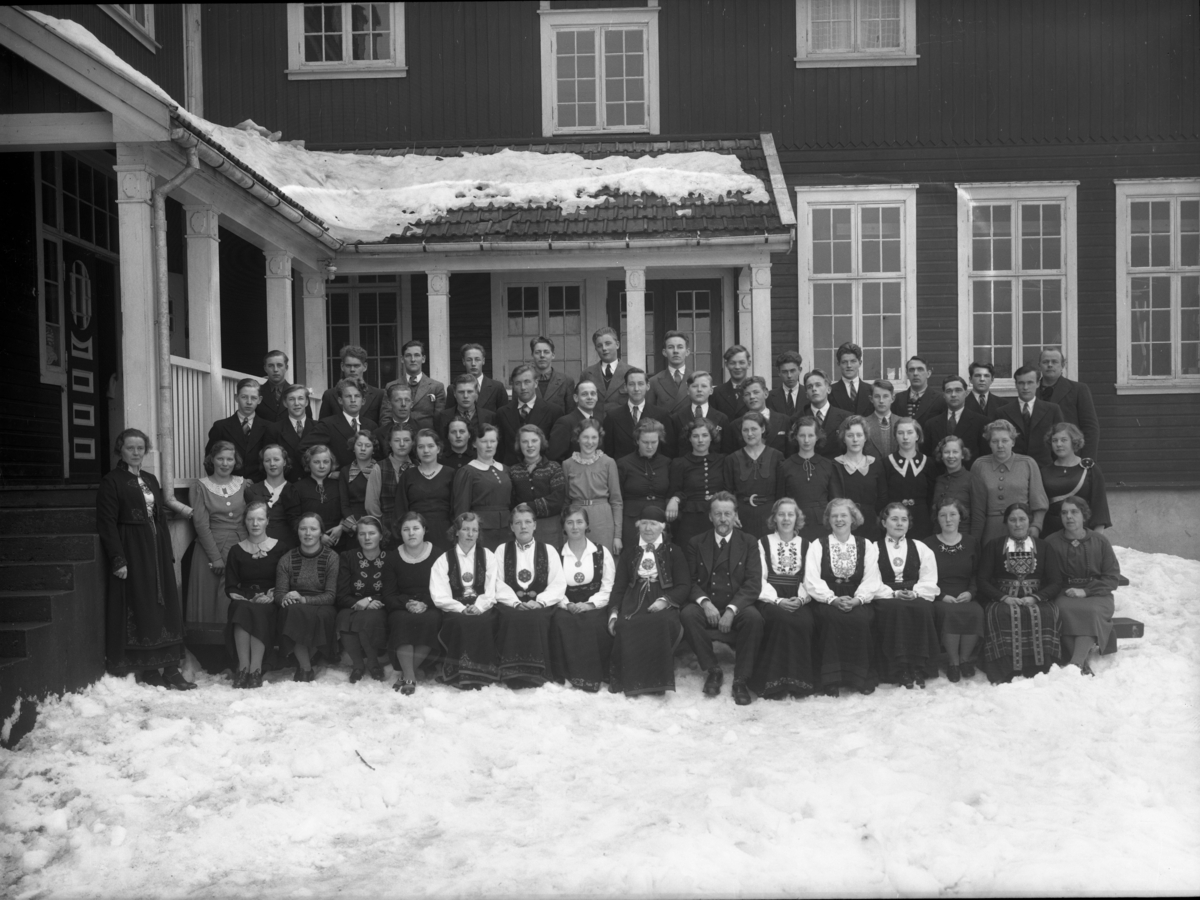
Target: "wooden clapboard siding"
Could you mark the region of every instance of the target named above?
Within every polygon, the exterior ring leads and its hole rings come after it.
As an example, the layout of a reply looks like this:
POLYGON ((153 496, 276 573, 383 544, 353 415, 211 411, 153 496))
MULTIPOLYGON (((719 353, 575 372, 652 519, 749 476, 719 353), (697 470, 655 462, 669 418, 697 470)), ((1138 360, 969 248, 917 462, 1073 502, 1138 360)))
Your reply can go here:
POLYGON ((0 47, 0 114, 65 113, 98 112, 100 107, 4 47, 0 47))

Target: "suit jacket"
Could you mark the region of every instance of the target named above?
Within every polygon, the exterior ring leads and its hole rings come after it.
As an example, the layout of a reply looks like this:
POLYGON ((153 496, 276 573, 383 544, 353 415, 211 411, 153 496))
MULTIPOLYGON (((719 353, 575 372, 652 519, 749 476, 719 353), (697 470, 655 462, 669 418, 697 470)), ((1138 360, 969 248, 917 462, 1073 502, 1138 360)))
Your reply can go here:
POLYGON ((496 455, 504 465, 509 466, 519 463, 522 458, 521 452, 516 448, 517 434, 523 424, 537 425, 549 437, 554 425, 563 414, 561 407, 547 403, 539 398, 535 399, 526 421, 522 422, 519 415, 519 404, 514 394, 513 399, 498 412, 496 422, 500 429, 501 445, 496 455))
POLYGON ((895 417, 889 414, 888 427, 888 434, 884 435, 881 421, 874 414, 873 408, 871 413, 863 417, 866 423, 867 443, 863 453, 879 458, 883 458, 890 454, 894 448, 892 443, 891 430, 895 417))
MULTIPOLYGON (((691 404, 688 403, 679 408, 671 417, 671 425, 668 431, 670 436, 673 432, 675 443, 675 456, 681 457, 693 451, 688 436, 688 427, 693 420, 691 404)), ((713 440, 710 452, 720 452, 725 438, 725 433, 729 425, 729 418, 715 408, 710 402, 707 418, 715 427, 717 432, 713 440)))
MULTIPOLYGON (((549 449, 547 455, 550 460, 560 463, 580 448, 572 435, 575 428, 587 417, 581 409, 577 408, 566 413, 555 422, 549 435, 549 449)), ((608 429, 607 421, 608 417, 603 409, 598 405, 594 411, 593 417, 606 429, 602 444, 607 441, 608 429)))
POLYGON ((871 383, 860 378, 859 387, 854 401, 850 400, 848 389, 844 380, 839 377, 831 387, 829 398, 830 403, 835 407, 860 416, 869 416, 875 411, 871 399, 871 383))
POLYGON ((998 419, 1005 419, 1017 427, 1018 435, 1014 448, 1015 452, 1032 457, 1039 467, 1050 465, 1053 461, 1053 455, 1045 440, 1053 425, 1065 420, 1060 407, 1053 403, 1037 400, 1033 404, 1030 429, 1026 429, 1021 411, 1021 404, 1019 400, 1013 400, 1001 410, 998 419))
POLYGON ((798 415, 807 403, 806 395, 802 385, 797 388, 795 403, 795 410, 789 413, 787 407, 784 389, 780 387, 774 388, 769 392, 766 405, 769 409, 792 416, 798 415))
MULTIPOLYGON (((359 413, 360 419, 368 419, 377 425, 383 410, 387 405, 386 397, 383 391, 371 385, 365 385, 363 403, 359 413)), ((317 417, 321 420, 342 412, 335 388, 330 388, 324 392, 317 417)))
POLYGON ((267 443, 267 434, 272 423, 256 414, 249 435, 243 432, 238 414, 235 413, 229 417, 215 421, 210 429, 205 449, 206 456, 217 441, 228 441, 234 445, 242 459, 242 465, 235 468, 233 474, 243 476, 251 481, 260 481, 265 477, 261 465, 260 452, 267 443))
MULTIPOLYGON (((628 402, 608 410, 604 423, 605 433, 602 443, 603 450, 608 456, 618 460, 630 453, 636 452, 637 446, 634 434, 634 425, 628 402)), ((666 431, 665 440, 660 441, 660 453, 669 458, 674 458, 676 449, 674 424, 668 411, 652 405, 647 400, 642 407, 642 418, 651 418, 660 422, 666 431)))
POLYGON ((288 454, 289 468, 286 473, 286 477, 289 482, 299 481, 305 474, 302 461, 303 450, 302 446, 303 438, 308 436, 316 426, 316 420, 306 411, 303 437, 298 435, 290 423, 290 418, 285 415, 283 420, 274 422, 270 425, 266 444, 276 443, 282 446, 288 454))
MULTIPOLYGON (((301 448, 305 450, 312 446, 323 444, 328 446, 340 469, 350 465, 354 458, 353 450, 347 445, 353 434, 353 429, 340 410, 336 415, 321 418, 312 429, 301 441, 301 448)), ((360 429, 375 432, 379 427, 377 422, 360 415, 359 420, 360 429)))
POLYGON ((671 413, 677 413, 689 400, 687 377, 691 370, 685 368, 685 374, 678 387, 675 383, 669 366, 650 377, 646 401, 650 404, 668 409, 671 413))
POLYGON ((732 379, 717 384, 710 398, 710 404, 715 406, 731 420, 738 419, 748 411, 748 407, 744 403, 740 391, 733 386, 732 379))
POLYGON ((1011 398, 1001 397, 993 391, 989 391, 986 407, 980 404, 974 390, 968 392, 965 404, 965 409, 984 415, 988 422, 994 421, 999 415, 1002 408, 1010 402, 1011 398))
MULTIPOLYGON (((795 420, 780 412, 767 410, 771 413, 764 439, 767 445, 778 450, 786 456, 790 456, 794 449, 790 445, 790 429, 795 420)), ((721 452, 727 455, 735 452, 745 446, 741 433, 743 417, 738 417, 730 422, 724 430, 721 452)))
POLYGON ((261 416, 268 422, 274 422, 287 417, 288 413, 282 399, 291 385, 285 382, 282 388, 278 402, 268 380, 264 381, 260 389, 261 401, 256 411, 257 416, 261 416))
MULTIPOLYGON (((838 437, 837 433, 843 421, 850 417, 851 413, 833 406, 831 402, 826 409, 825 418, 821 429, 825 437, 824 446, 818 451, 820 455, 832 459, 841 454, 845 451, 845 447, 838 437)), ((798 417, 809 416, 815 417, 810 404, 806 404, 800 412, 798 417)))
MULTIPOLYGON (((434 428, 444 441, 448 441, 447 434, 449 422, 459 412, 456 404, 452 404, 446 408, 438 412, 435 417, 434 428)), ((476 429, 484 425, 496 422, 496 413, 489 409, 483 409, 477 405, 474 423, 476 429)), ((497 455, 501 455, 499 449, 497 455)))
MULTIPOLYGON (((926 421, 932 416, 945 413, 947 408, 943 394, 929 386, 919 400, 914 418, 924 427, 926 421)), ((895 394, 891 409, 893 414, 903 417, 908 417, 908 401, 910 393, 909 388, 895 394)))
POLYGON ((481 378, 481 385, 476 403, 477 407, 497 412, 508 402, 509 398, 507 391, 502 383, 485 375, 481 378))
POLYGON ((538 382, 539 397, 550 404, 559 406, 566 413, 571 412, 575 406, 574 397, 575 381, 556 369, 552 369, 552 374, 546 382, 538 382))
POLYGON ((580 380, 588 375, 598 385, 599 405, 610 410, 627 402, 627 392, 625 386, 625 374, 631 366, 619 359, 606 389, 603 376, 603 364, 598 362, 588 367, 581 373, 580 380))
POLYGON ((1078 426, 1083 433, 1085 440, 1083 448, 1078 454, 1082 457, 1096 458, 1100 434, 1100 425, 1088 385, 1060 377, 1051 390, 1050 402, 1060 407, 1064 420, 1078 426))
POLYGON ((755 604, 760 594, 762 579, 762 571, 757 541, 735 527, 729 535, 729 572, 732 591, 728 597, 725 591, 715 592, 712 580, 717 550, 715 531, 711 529, 690 539, 686 551, 692 583, 689 599, 697 603, 707 597, 722 613, 728 605, 735 605, 739 613, 755 604))
MULTIPOLYGON (((412 392, 412 406, 410 410, 410 418, 417 424, 418 428, 433 428, 436 414, 446 407, 446 396, 445 385, 423 373, 417 386, 412 392)), ((390 403, 385 403, 378 420, 381 426, 389 425, 393 419, 390 403)), ((390 382, 384 389, 385 397, 393 384, 408 383, 407 377, 390 382)))
MULTIPOLYGON (((985 416, 964 407, 953 431, 954 435, 961 438, 971 457, 964 465, 969 469, 974 460, 992 451, 984 439, 983 430, 990 422, 985 416)), ((933 456, 939 442, 950 434, 948 411, 942 415, 931 418, 924 427, 925 432, 924 453, 933 456)))

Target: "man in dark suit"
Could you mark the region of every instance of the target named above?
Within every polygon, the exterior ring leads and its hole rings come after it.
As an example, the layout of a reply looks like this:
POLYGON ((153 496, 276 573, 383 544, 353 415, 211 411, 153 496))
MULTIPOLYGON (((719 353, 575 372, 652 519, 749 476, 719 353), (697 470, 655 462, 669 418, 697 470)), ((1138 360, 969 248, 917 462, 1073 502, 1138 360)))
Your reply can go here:
POLYGON ((682 331, 667 331, 664 337, 662 354, 667 363, 666 367, 650 378, 647 399, 651 405, 667 409, 674 414, 679 412, 689 399, 690 376, 685 365, 690 351, 688 338, 682 331))
POLYGON ((710 402, 731 420, 738 419, 748 411, 742 394, 747 381, 751 358, 748 349, 741 345, 735 344, 727 349, 723 356, 725 366, 730 376, 729 380, 718 384, 714 390, 710 402))
MULTIPOLYGON (((418 340, 410 340, 404 344, 401 351, 404 369, 403 378, 388 384, 385 388, 387 399, 391 403, 390 391, 394 384, 406 383, 410 390, 410 403, 409 416, 419 428, 432 428, 438 412, 445 408, 447 398, 445 388, 441 382, 427 376, 423 369, 426 359, 425 344, 418 340)), ((386 426, 393 420, 386 404, 380 416, 380 426, 386 426)))
POLYGON ((581 374, 580 379, 589 377, 596 383, 600 396, 600 406, 607 411, 617 408, 625 403, 625 377, 630 366, 619 359, 620 347, 619 335, 616 330, 608 326, 603 326, 592 335, 593 346, 598 357, 598 362, 586 368, 581 374))
POLYGON ((618 407, 608 409, 604 425, 603 450, 609 456, 617 460, 636 451, 637 445, 635 430, 638 423, 647 418, 654 419, 663 425, 667 435, 660 445, 660 452, 665 456, 672 458, 675 454, 674 428, 669 411, 647 403, 648 379, 641 368, 631 367, 626 370, 624 389, 627 401, 618 407))
POLYGON ((990 422, 985 416, 965 408, 969 391, 966 379, 954 374, 944 379, 942 391, 947 407, 946 414, 931 417, 924 426, 925 440, 923 449, 926 454, 936 457, 936 449, 942 439, 952 434, 960 438, 969 455, 963 466, 969 469, 974 460, 991 451, 984 441, 983 430, 990 422))
POLYGON ((763 439, 765 444, 778 450, 786 456, 795 451, 790 446, 790 433, 794 420, 783 413, 766 408, 767 392, 765 380, 760 376, 749 376, 745 382, 742 389, 747 411, 737 418, 732 420, 724 432, 721 451, 727 454, 735 452, 744 446, 744 439, 741 432, 742 423, 745 415, 751 412, 755 412, 763 416, 767 423, 763 439))
POLYGON ((914 355, 905 366, 910 387, 897 393, 893 402, 892 411, 896 416, 913 418, 924 427, 925 423, 930 417, 945 413, 946 409, 945 401, 939 392, 929 386, 929 379, 933 371, 924 360, 914 355))
POLYGON ((1089 388, 1086 384, 1068 379, 1064 376, 1065 356, 1061 348, 1056 346, 1043 349, 1040 356, 1039 364, 1041 379, 1038 395, 1040 400, 1058 405, 1061 409, 1064 420, 1077 426, 1084 434, 1084 445, 1078 454, 1082 457, 1095 458, 1098 451, 1100 427, 1098 418, 1089 388))
POLYGON ((286 353, 280 350, 272 350, 264 358, 264 369, 267 379, 261 386, 261 399, 256 415, 268 422, 276 422, 287 415, 284 398, 290 385, 286 379, 290 361, 286 353))
POLYGON ((578 444, 574 437, 574 429, 587 419, 595 419, 605 427, 605 435, 607 439, 606 412, 599 403, 599 388, 590 377, 582 377, 574 387, 573 409, 562 416, 555 422, 550 433, 548 456, 552 461, 561 462, 579 449, 578 444))
POLYGON ((749 705, 753 700, 746 683, 753 672, 764 629, 764 620, 755 606, 761 589, 762 571, 757 542, 735 526, 737 502, 732 494, 722 491, 713 496, 710 506, 710 519, 713 529, 692 538, 686 550, 692 582, 690 601, 681 610, 680 620, 685 640, 696 655, 700 668, 707 673, 703 691, 708 697, 719 695, 723 680, 723 673, 712 647, 714 639, 733 644, 736 654, 732 692, 736 705, 749 705))
POLYGON ((470 425, 473 440, 483 425, 495 422, 497 416, 492 410, 480 408, 477 404, 477 379, 469 373, 463 373, 455 378, 454 391, 455 402, 438 413, 435 419, 435 429, 443 441, 448 441, 447 430, 450 422, 456 415, 465 418, 470 425))
POLYGON ((857 343, 847 342, 837 348, 836 357, 841 376, 832 386, 830 392, 830 402, 836 407, 850 413, 866 417, 872 415, 874 409, 871 398, 871 385, 863 381, 860 374, 863 351, 857 343))
POLYGON ((215 421, 210 429, 204 454, 211 453, 213 445, 220 441, 227 441, 233 444, 243 463, 234 469, 233 474, 243 476, 249 481, 258 482, 265 477, 261 465, 260 452, 266 442, 269 423, 256 414, 260 399, 260 383, 254 379, 247 378, 238 381, 236 398, 237 410, 232 416, 215 421))
POLYGON ((785 351, 776 357, 775 366, 780 375, 782 383, 780 387, 774 388, 768 394, 767 407, 773 411, 782 413, 793 419, 802 409, 805 403, 802 381, 802 355, 795 351, 785 351))
POLYGON ((711 374, 703 371, 693 371, 687 378, 688 394, 688 402, 679 408, 671 417, 672 428, 676 437, 676 456, 684 456, 692 451, 689 428, 697 418, 706 418, 714 427, 716 432, 709 452, 720 452, 724 439, 724 431, 729 423, 728 418, 711 404, 710 400, 713 380, 711 374))
POLYGON ((379 427, 376 421, 361 414, 363 395, 357 380, 345 378, 333 388, 341 406, 337 413, 320 419, 312 430, 301 442, 302 450, 320 444, 328 446, 340 469, 350 465, 354 458, 351 442, 357 432, 364 430, 373 432, 379 427))
POLYGON ((969 367, 969 377, 971 384, 971 391, 966 400, 965 406, 967 410, 981 414, 990 422, 998 418, 1001 410, 1010 401, 993 393, 994 367, 991 363, 981 362, 972 362, 969 367))
POLYGON ((317 420, 311 416, 307 388, 302 385, 292 385, 284 396, 284 416, 270 425, 265 444, 276 443, 283 447, 288 456, 287 480, 293 482, 297 481, 305 475, 302 459, 303 453, 302 446, 304 438, 315 428, 317 420))
MULTIPOLYGON (((342 380, 349 379, 358 382, 362 397, 361 416, 377 424, 382 413, 386 398, 382 390, 366 383, 365 378, 368 367, 367 351, 360 346, 348 345, 340 349, 342 380)), ((324 392, 317 417, 322 420, 338 413, 342 409, 335 386, 324 392)))
POLYGON ((520 364, 513 369, 511 379, 513 399, 497 413, 501 445, 497 453, 503 464, 510 466, 520 463, 524 458, 517 445, 519 429, 526 424, 540 427, 544 435, 549 435, 555 423, 563 414, 562 408, 542 400, 539 394, 535 369, 530 364, 520 364))
POLYGON ((508 394, 502 384, 484 374, 485 355, 482 346, 476 343, 463 344, 461 351, 461 359, 464 370, 475 378, 476 384, 477 398, 476 402, 479 408, 497 412, 508 402, 508 394))
POLYGON ((1065 420, 1058 405, 1037 399, 1038 370, 1031 366, 1021 366, 1014 375, 1018 398, 1002 408, 999 418, 1006 419, 1017 428, 1018 434, 1013 451, 1032 457, 1040 467, 1052 464, 1053 456, 1045 439, 1053 426, 1065 420))
POLYGON ((556 371, 553 365, 556 349, 554 342, 549 337, 539 336, 530 340, 531 353, 537 381, 537 389, 542 400, 551 405, 560 407, 568 414, 574 407, 574 397, 575 383, 571 378, 561 372, 556 371))
POLYGON ((841 423, 852 414, 835 407, 829 402, 829 378, 821 369, 814 369, 805 375, 804 388, 809 402, 800 413, 804 416, 813 416, 825 438, 824 446, 819 450, 820 454, 832 459, 844 452, 845 448, 838 435, 841 423))
POLYGON ((415 444, 416 431, 423 427, 417 423, 412 414, 412 394, 411 389, 405 380, 390 382, 387 391, 389 403, 383 414, 384 422, 375 430, 375 437, 379 444, 381 458, 390 453, 390 438, 392 424, 410 423, 414 429, 413 434, 415 444))

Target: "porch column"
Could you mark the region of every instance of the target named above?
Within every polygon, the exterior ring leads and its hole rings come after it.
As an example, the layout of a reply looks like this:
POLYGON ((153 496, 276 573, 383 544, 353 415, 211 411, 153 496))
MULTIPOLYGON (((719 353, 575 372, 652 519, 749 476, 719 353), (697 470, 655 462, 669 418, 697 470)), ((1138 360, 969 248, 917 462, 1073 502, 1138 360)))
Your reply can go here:
POLYGON ((306 274, 303 279, 304 354, 305 360, 304 383, 310 391, 310 406, 313 400, 319 403, 324 391, 328 389, 327 368, 328 352, 326 318, 326 285, 323 277, 318 274, 306 274))
POLYGON ((292 273, 293 255, 285 251, 265 252, 266 272, 267 342, 269 350, 283 350, 291 360, 294 356, 294 331, 292 313, 292 273))
POLYGON ((756 372, 767 373, 763 376, 769 380, 772 360, 771 287, 771 267, 769 263, 750 266, 750 276, 752 319, 752 333, 750 348, 756 372))
POLYGON ((202 422, 205 426, 232 413, 227 409, 221 372, 222 361, 219 250, 219 218, 216 209, 210 204, 184 206, 187 253, 187 285, 189 321, 189 357, 210 367, 208 386, 202 397, 202 422))
MULTIPOLYGON (((155 295, 156 291, 152 198, 154 175, 144 164, 117 165, 120 257, 121 304, 120 340, 121 350, 120 384, 123 427, 139 428, 151 436, 152 449, 146 455, 144 465, 155 473, 161 472, 158 438, 158 384, 156 365, 158 354, 155 295)), ((98 453, 108 448, 97 448, 98 453)))
POLYGON ((428 295, 429 355, 430 377, 447 385, 450 393, 450 329, 449 306, 449 273, 445 271, 427 271, 428 295))
MULTIPOLYGON (((749 267, 743 267, 738 271, 737 292, 737 306, 738 343, 751 348, 753 341, 753 327, 751 281, 751 272, 749 267)), ((771 360, 759 361, 751 351, 752 373, 764 377, 771 385, 771 360)))
POLYGON ((644 267, 625 267, 625 277, 627 346, 621 348, 621 354, 629 365, 639 367, 645 366, 646 354, 645 313, 645 287, 646 283, 644 267))

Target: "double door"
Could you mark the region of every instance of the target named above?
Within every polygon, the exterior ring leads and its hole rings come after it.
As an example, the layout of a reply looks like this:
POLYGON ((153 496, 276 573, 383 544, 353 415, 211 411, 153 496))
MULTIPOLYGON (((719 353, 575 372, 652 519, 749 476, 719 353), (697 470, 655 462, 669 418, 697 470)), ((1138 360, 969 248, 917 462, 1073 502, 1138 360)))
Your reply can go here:
MULTIPOLYGON (((646 359, 637 363, 651 375, 667 365, 661 350, 667 331, 680 331, 687 336, 691 353, 686 366, 689 371, 707 371, 713 373, 714 383, 721 381, 725 337, 722 333, 722 282, 718 279, 647 280, 645 296, 645 320, 641 325, 645 334, 646 359)), ((626 313, 626 301, 623 281, 608 281, 608 321, 611 326, 619 329, 623 348, 628 345, 629 324, 626 313)))

